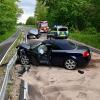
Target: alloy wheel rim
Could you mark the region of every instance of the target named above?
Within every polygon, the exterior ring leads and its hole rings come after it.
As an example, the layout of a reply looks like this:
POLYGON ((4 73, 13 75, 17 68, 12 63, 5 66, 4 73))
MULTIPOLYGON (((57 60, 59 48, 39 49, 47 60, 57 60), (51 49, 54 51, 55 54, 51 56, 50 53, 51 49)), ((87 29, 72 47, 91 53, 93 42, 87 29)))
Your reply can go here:
POLYGON ((74 69, 76 66, 76 62, 73 60, 72 59, 68 59, 67 61, 66 59, 65 66, 66 68, 72 70, 70 69, 74 69))
POLYGON ((25 65, 26 63, 26 65, 29 64, 29 60, 27 56, 22 56, 21 59, 21 63, 25 65))

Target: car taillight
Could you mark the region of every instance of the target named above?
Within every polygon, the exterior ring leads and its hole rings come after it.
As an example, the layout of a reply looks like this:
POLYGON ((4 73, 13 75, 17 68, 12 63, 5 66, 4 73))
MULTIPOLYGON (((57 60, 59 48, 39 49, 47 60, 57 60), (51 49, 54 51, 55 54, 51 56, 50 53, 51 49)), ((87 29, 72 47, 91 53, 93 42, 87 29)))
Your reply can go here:
POLYGON ((84 51, 83 53, 83 57, 87 57, 91 54, 87 51, 84 51))
POLYGON ((47 28, 44 28, 45 31, 47 28))

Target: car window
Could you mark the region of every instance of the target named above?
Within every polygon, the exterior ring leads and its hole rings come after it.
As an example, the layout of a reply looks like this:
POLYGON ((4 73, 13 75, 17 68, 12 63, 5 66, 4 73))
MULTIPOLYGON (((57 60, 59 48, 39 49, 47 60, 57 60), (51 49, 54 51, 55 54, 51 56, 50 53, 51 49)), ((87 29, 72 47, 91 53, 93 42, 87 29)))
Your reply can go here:
POLYGON ((52 46, 52 50, 60 50, 60 47, 56 46, 58 45, 53 44, 52 46))
POLYGON ((37 34, 38 32, 38 30, 34 29, 35 30, 30 30, 29 33, 37 34))
POLYGON ((31 48, 32 49, 33 49, 39 46, 40 45, 42 44, 40 43, 32 43, 30 44, 31 48))
POLYGON ((67 28, 59 28, 58 31, 67 31, 67 28))
POLYGON ((71 50, 76 48, 76 45, 73 43, 69 41, 61 41, 63 42, 59 41, 61 42, 58 41, 57 43, 58 47, 62 49, 63 50, 71 50))

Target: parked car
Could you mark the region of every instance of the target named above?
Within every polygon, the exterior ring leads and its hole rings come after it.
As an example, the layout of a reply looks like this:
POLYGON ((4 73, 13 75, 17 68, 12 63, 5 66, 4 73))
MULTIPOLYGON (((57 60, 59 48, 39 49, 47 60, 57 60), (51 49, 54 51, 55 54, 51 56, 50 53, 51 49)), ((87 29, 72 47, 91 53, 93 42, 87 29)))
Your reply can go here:
POLYGON ((33 38, 37 38, 38 39, 39 38, 41 34, 39 33, 37 29, 33 29, 29 30, 29 31, 27 35, 28 40, 29 39, 33 38))
POLYGON ((41 64, 54 65, 63 66, 67 69, 72 70, 78 67, 85 66, 88 64, 91 58, 91 56, 89 48, 84 46, 79 46, 67 40, 55 39, 51 40, 45 40, 41 42, 39 41, 33 42, 35 43, 27 44, 20 44, 22 45, 18 46, 18 50, 17 52, 18 58, 20 62, 22 65, 27 64, 34 64, 38 65, 41 64))
POLYGON ((68 37, 68 33, 69 35, 68 31, 68 27, 62 26, 56 26, 51 30, 53 31, 48 32, 47 36, 47 40, 49 38, 62 39, 67 39, 68 37))

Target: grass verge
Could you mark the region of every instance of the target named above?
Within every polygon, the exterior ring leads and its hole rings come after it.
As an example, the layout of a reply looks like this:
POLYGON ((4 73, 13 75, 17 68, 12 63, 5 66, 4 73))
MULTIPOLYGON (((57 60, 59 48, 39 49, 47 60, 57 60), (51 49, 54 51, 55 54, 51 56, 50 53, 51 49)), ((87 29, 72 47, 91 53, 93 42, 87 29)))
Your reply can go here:
POLYGON ((82 42, 96 48, 100 49, 100 35, 95 35, 85 34, 81 33, 83 34, 79 33, 70 33, 70 34, 69 38, 75 40, 82 42))
POLYGON ((9 99, 10 100, 19 100, 20 90, 21 81, 18 77, 17 75, 18 75, 14 67, 13 67, 10 72, 10 76, 11 76, 7 86, 7 100, 9 99))
POLYGON ((5 40, 7 39, 14 34, 16 30, 14 29, 11 31, 7 32, 4 34, 0 35, 0 43, 5 40))
POLYGON ((1 77, 4 73, 4 69, 6 69, 4 67, 0 67, 0 75, 1 77))
POLYGON ((0 51, 1 53, 3 49, 1 48, 3 47, 0 47, 0 51))

